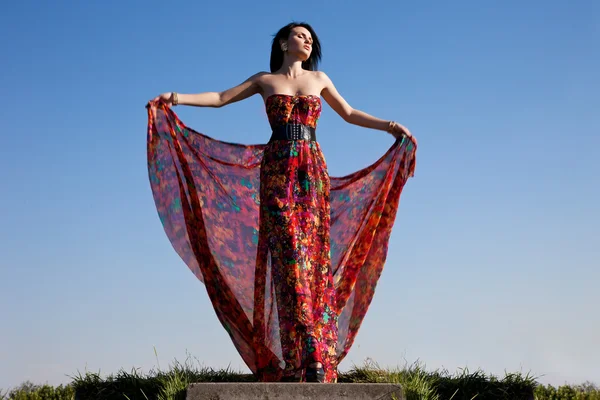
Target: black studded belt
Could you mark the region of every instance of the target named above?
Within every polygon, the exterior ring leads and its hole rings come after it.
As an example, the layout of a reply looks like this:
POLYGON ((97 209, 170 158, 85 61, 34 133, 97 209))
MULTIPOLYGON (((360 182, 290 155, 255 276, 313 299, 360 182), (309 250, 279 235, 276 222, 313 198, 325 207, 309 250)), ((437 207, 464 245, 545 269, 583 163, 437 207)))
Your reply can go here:
POLYGON ((272 135, 270 141, 275 140, 297 140, 316 141, 316 129, 310 126, 301 124, 285 124, 278 127, 273 130, 272 135))

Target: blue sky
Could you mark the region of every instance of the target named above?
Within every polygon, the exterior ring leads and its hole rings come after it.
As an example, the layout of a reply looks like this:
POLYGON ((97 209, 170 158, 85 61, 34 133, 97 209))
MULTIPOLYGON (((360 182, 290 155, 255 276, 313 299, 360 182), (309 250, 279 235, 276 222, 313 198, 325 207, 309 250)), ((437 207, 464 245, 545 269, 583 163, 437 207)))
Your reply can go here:
MULTIPOLYGON (((145 371, 158 366, 154 346, 162 369, 189 354, 206 366, 246 368, 216 318, 204 289, 174 252, 158 219, 149 184, 146 163, 146 101, 165 90, 189 93, 225 89, 268 67, 271 36, 291 19, 311 22, 323 43, 323 68, 352 107, 405 124, 419 140, 417 175, 406 184, 391 240, 388 259, 369 312, 341 370, 371 358, 383 366, 399 366, 419 360, 430 369, 481 368, 496 375, 508 371, 530 372, 545 383, 582 382, 600 377, 600 316, 599 184, 600 4, 593 1, 482 1, 448 2, 338 1, 272 2, 121 2, 9 2, 0 14, 2 143, 0 161, 2 224, 0 228, 0 389, 28 380, 56 384, 85 369, 105 374, 136 367, 145 371)), ((319 123, 319 138, 332 176, 341 176, 373 163, 393 142, 386 133, 348 125, 326 105, 319 123)), ((176 108, 184 123, 212 137, 249 144, 266 142, 270 133, 259 95, 221 109, 176 108)))

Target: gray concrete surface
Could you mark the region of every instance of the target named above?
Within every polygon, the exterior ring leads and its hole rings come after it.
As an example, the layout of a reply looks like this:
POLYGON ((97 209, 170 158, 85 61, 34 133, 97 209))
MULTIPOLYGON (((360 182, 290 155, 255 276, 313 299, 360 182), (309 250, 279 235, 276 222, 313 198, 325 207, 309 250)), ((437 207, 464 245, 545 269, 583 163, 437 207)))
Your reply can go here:
POLYGON ((345 400, 386 400, 390 399, 405 400, 404 394, 400 385, 390 384, 337 383, 333 384, 304 383, 195 383, 188 386, 186 400, 302 400, 308 399, 345 400))

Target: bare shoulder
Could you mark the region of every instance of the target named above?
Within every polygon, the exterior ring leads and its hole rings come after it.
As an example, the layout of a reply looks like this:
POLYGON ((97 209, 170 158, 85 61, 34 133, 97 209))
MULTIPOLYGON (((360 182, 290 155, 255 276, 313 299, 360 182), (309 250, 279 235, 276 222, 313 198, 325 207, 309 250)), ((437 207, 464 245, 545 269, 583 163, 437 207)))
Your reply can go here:
POLYGON ((328 75, 323 71, 313 71, 315 78, 323 82, 331 82, 331 81, 328 75))
POLYGON ((271 82, 273 75, 272 73, 265 71, 260 71, 251 77, 252 81, 256 84, 262 88, 268 86, 269 82, 271 82))
POLYGON ((328 75, 323 71, 315 71, 314 74, 315 79, 318 83, 321 88, 321 91, 325 91, 331 87, 332 86, 332 82, 328 75))
POLYGON ((321 89, 320 88, 321 93, 325 94, 326 93, 333 87, 333 84, 331 80, 327 74, 323 71, 315 71, 314 74, 316 82, 317 82, 321 89))
POLYGON ((259 83, 263 82, 266 76, 271 75, 269 72, 264 71, 260 71, 249 77, 248 80, 251 81, 255 83, 259 83))
POLYGON ((261 71, 254 74, 247 79, 248 83, 249 81, 254 88, 255 93, 262 93, 269 76, 272 75, 268 72, 264 71, 261 71))

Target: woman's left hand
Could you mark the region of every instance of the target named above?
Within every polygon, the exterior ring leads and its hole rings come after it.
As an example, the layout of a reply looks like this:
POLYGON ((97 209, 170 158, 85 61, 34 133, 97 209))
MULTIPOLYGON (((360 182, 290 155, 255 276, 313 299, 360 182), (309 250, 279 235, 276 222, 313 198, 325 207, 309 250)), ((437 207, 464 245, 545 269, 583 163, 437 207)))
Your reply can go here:
POLYGON ((396 122, 395 121, 392 125, 390 134, 391 134, 397 139, 403 137, 401 136, 405 136, 412 141, 416 145, 417 145, 417 141, 408 129, 402 125, 396 122))

